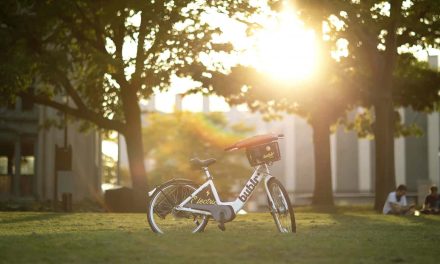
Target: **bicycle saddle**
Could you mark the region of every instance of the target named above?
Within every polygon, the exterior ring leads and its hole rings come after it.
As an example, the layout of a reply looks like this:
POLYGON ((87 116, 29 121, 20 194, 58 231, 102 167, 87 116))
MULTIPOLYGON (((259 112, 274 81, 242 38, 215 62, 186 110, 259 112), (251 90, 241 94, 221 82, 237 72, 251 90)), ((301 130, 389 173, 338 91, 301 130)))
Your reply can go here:
POLYGON ((200 160, 199 158, 192 158, 190 161, 192 167, 197 169, 201 169, 202 168, 207 167, 215 163, 216 161, 216 159, 212 158, 204 160, 200 160))
POLYGON ((259 135, 244 139, 224 149, 226 151, 234 150, 244 148, 250 147, 266 143, 268 143, 275 140, 279 138, 283 138, 285 136, 281 134, 280 135, 272 134, 265 134, 263 135, 259 135))

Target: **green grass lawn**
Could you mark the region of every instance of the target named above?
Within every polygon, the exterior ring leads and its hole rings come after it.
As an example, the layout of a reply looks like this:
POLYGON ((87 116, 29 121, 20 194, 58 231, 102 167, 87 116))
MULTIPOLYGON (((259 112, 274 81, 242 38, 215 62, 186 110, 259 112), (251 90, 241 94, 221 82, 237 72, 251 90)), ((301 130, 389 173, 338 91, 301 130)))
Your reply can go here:
POLYGON ((266 213, 239 215, 232 223, 227 223, 225 232, 220 231, 214 222, 209 223, 204 233, 196 234, 186 234, 182 233, 158 235, 151 232, 144 214, 76 213, 72 214, 21 212, 0 212, 0 263, 58 263, 62 262, 85 263, 241 263, 422 263, 440 263, 440 216, 400 217, 379 215, 367 209, 357 208, 339 208, 337 213, 328 214, 312 212, 309 208, 301 208, 296 211, 297 227, 297 234, 279 234, 270 215, 266 213))

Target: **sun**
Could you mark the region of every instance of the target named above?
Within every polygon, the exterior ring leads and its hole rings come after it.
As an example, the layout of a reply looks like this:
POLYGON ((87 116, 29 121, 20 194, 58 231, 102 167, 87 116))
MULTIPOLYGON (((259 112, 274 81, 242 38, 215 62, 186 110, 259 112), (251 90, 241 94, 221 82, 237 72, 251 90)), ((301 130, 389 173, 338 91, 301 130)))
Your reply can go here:
POLYGON ((285 8, 285 10, 273 18, 267 21, 266 25, 254 35, 254 59, 252 63, 258 70, 269 74, 280 81, 293 82, 303 81, 310 78, 315 74, 317 67, 317 49, 314 32, 305 28, 302 23, 296 16, 294 12, 291 8, 285 8))

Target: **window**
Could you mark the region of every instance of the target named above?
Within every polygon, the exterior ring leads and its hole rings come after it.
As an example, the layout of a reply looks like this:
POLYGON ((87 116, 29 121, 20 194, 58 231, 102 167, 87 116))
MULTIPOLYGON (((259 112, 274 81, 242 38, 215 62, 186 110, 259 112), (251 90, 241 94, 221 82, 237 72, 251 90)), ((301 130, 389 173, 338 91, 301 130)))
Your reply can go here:
POLYGON ((0 175, 6 175, 8 172, 8 158, 5 156, 0 156, 0 175))
POLYGON ((35 157, 33 156, 22 156, 22 159, 20 165, 20 171, 21 175, 33 175, 34 173, 34 165, 35 157))

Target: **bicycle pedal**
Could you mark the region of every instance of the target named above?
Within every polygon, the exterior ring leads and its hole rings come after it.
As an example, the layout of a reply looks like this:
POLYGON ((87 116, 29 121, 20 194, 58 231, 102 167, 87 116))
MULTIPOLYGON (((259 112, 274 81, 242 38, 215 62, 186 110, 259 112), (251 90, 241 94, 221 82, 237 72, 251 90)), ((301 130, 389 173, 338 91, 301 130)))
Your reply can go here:
POLYGON ((220 230, 225 231, 226 229, 225 225, 223 224, 225 223, 221 223, 219 224, 218 225, 218 226, 220 230))

